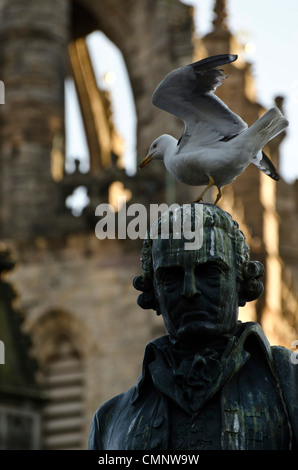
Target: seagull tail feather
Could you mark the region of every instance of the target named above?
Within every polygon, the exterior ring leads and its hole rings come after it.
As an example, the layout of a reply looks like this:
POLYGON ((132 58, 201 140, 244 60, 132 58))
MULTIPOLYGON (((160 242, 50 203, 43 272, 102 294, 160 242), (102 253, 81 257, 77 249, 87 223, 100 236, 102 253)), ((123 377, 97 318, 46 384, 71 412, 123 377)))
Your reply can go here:
POLYGON ((268 111, 251 126, 245 131, 246 137, 251 137, 252 141, 256 147, 256 153, 264 147, 267 143, 284 130, 289 124, 287 120, 280 111, 277 107, 273 107, 268 111))

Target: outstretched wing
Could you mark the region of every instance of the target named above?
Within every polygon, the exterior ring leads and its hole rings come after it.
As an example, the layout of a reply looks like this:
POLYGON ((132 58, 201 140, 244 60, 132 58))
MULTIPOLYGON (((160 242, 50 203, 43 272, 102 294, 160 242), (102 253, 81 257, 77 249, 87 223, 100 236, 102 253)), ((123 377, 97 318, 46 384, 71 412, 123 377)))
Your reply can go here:
POLYGON ((185 132, 182 139, 186 139, 190 135, 194 134, 194 130, 206 139, 209 132, 209 139, 214 141, 214 136, 217 140, 233 135, 238 134, 247 128, 247 124, 237 115, 230 110, 214 93, 216 89, 226 77, 221 70, 215 67, 235 61, 237 59, 237 55, 226 54, 210 57, 186 66, 177 69, 169 73, 158 86, 155 91, 152 98, 152 102, 155 106, 172 114, 183 120, 185 124, 185 132))

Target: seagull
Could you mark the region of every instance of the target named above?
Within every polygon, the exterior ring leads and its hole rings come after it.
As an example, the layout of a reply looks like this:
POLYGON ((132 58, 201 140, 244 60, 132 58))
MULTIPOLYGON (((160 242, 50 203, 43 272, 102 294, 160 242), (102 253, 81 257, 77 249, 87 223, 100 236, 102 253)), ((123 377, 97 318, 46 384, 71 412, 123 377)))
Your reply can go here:
POLYGON ((151 145, 147 154, 138 167, 143 168, 152 160, 163 160, 166 168, 177 180, 185 184, 195 186, 206 186, 195 202, 201 201, 206 193, 213 186, 217 186, 218 192, 214 204, 217 204, 222 196, 221 188, 231 183, 252 163, 267 175, 277 181, 279 177, 278 173, 273 164, 263 151, 264 146, 287 127, 289 123, 277 107, 271 108, 250 127, 221 100, 213 93, 226 77, 219 66, 233 62, 237 59, 237 55, 229 54, 222 54, 207 58, 179 68, 172 71, 163 79, 154 92, 152 98, 153 105, 181 119, 184 123, 184 132, 178 141, 172 136, 164 134, 157 138, 151 145))

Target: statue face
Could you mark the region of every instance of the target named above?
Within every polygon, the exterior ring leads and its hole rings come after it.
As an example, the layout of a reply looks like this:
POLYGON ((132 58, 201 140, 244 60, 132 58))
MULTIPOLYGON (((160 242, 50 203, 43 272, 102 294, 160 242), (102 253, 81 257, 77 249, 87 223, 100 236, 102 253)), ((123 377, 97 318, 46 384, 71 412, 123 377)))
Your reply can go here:
MULTIPOLYGON (((163 242, 163 255, 158 257, 154 267, 154 287, 159 306, 159 311, 162 315, 168 332, 171 338, 187 344, 192 343, 198 343, 203 338, 222 335, 230 331, 238 320, 238 290, 237 273, 234 265, 232 244, 229 239, 225 246, 226 251, 217 255, 214 251, 210 257, 203 246, 204 256, 200 257, 197 252, 185 251, 180 248, 177 252, 177 247, 170 247, 165 251, 165 242, 163 242)), ((154 260, 154 242, 152 248, 154 260)))

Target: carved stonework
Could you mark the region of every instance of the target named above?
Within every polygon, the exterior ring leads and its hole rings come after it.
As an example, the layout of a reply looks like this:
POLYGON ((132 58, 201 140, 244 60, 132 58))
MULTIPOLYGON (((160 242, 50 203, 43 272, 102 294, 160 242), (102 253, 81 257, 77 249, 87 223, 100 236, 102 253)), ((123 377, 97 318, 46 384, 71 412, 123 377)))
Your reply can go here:
POLYGON ((215 17, 213 21, 213 25, 215 30, 226 30, 228 29, 227 22, 226 1, 227 0, 216 0, 214 8, 214 11, 215 17))
POLYGON ((31 410, 20 409, 19 407, 14 407, 10 405, 4 407, 0 405, 0 450, 39 450, 41 445, 40 439, 41 435, 41 420, 39 411, 33 409, 31 410))
POLYGON ((40 411, 44 402, 40 391, 35 380, 36 364, 30 354, 31 343, 28 335, 23 332, 21 314, 14 309, 13 304, 17 296, 11 285, 4 280, 4 274, 12 269, 14 264, 9 250, 1 245, 0 252, 0 338, 5 348, 5 359, 0 364, 0 448, 13 450, 20 449, 39 449, 41 445, 40 432, 40 411))

